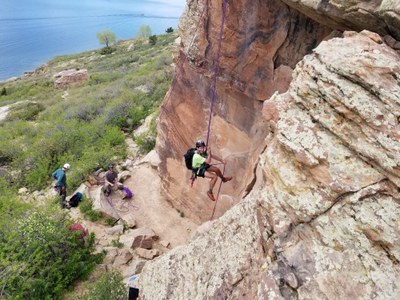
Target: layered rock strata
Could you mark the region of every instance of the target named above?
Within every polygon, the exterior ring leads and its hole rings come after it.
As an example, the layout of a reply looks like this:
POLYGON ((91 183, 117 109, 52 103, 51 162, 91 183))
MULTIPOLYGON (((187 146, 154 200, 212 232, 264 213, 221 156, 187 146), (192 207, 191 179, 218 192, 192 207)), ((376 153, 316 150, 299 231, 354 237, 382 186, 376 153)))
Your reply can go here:
POLYGON ((400 41, 400 2, 396 0, 357 1, 341 0, 318 0, 314 1, 308 0, 281 0, 284 2, 305 14, 319 23, 324 24, 332 28, 344 30, 348 29, 359 30, 366 29, 384 35, 391 35, 400 41))

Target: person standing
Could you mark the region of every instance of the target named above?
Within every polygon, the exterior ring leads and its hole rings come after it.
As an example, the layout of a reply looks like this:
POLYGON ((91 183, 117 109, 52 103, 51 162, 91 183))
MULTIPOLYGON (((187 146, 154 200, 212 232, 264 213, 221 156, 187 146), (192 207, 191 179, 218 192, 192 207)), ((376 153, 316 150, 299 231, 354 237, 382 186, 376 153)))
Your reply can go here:
POLYGON ((56 180, 55 188, 58 193, 60 197, 60 202, 61 208, 68 208, 65 202, 67 191, 66 193, 67 183, 66 173, 70 168, 70 166, 67 162, 63 167, 58 169, 52 173, 52 177, 56 180))

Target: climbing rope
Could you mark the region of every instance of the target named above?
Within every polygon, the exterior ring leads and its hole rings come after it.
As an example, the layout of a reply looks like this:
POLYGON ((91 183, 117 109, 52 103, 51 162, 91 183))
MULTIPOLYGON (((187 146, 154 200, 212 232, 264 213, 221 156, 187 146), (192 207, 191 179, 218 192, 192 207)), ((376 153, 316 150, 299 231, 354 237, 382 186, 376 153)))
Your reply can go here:
POLYGON ((221 47, 222 41, 224 24, 225 20, 226 8, 226 0, 223 1, 222 14, 222 18, 219 37, 217 54, 215 66, 214 77, 212 89, 211 101, 209 118, 207 135, 206 142, 206 146, 208 146, 209 138, 211 130, 211 124, 213 112, 214 102, 215 104, 216 88, 217 78, 219 67, 219 63, 221 47))
MULTIPOLYGON (((183 59, 179 58, 177 65, 179 66, 184 64, 187 60, 188 55, 191 49, 195 39, 197 35, 198 30, 200 26, 201 21, 204 19, 205 13, 208 7, 208 0, 206 0, 205 4, 199 19, 198 19, 193 36, 188 46, 184 56, 183 55, 183 59)), ((175 72, 171 87, 168 93, 164 102, 165 104, 161 106, 161 111, 158 118, 160 121, 162 115, 165 111, 170 112, 166 108, 167 105, 171 97, 172 91, 174 90, 177 83, 178 82, 177 77, 178 77, 176 72, 175 72)), ((179 132, 179 130, 175 130, 175 134, 176 132, 179 137, 188 147, 190 145, 179 132)), ((175 126, 173 122, 172 124, 174 126, 175 126)))
MULTIPOLYGON (((211 129, 211 125, 213 114, 213 109, 215 101, 217 77, 219 68, 219 63, 221 48, 223 33, 226 11, 226 0, 223 0, 222 13, 222 18, 219 37, 217 54, 215 66, 213 85, 212 87, 211 102, 209 118, 208 127, 207 131, 206 146, 208 146, 211 129)), ((219 186, 212 214, 210 219, 211 221, 214 216, 214 215, 222 184, 222 180, 221 179, 219 186)), ((222 177, 224 177, 225 169, 225 163, 222 174, 222 177)))
POLYGON ((106 196, 106 199, 109 205, 115 210, 121 212, 129 212, 129 207, 136 211, 139 210, 139 206, 136 205, 132 203, 132 199, 125 199, 127 200, 121 199, 119 200, 122 204, 119 208, 115 206, 110 196, 106 196), (127 203, 128 203, 128 207, 127 207, 123 204, 127 203))
MULTIPOLYGON (((216 208, 217 203, 219 196, 222 185, 222 180, 221 180, 219 185, 217 193, 217 197, 216 197, 214 206, 211 217, 210 218, 211 221, 213 219, 216 208)), ((225 170, 225 166, 224 164, 222 175, 223 178, 224 176, 225 170)))
MULTIPOLYGON (((225 20, 226 13, 226 9, 227 1, 223 0, 222 11, 222 17, 219 36, 217 54, 215 62, 215 67, 212 87, 211 90, 211 100, 209 117, 207 129, 206 145, 208 147, 211 130, 211 126, 213 114, 213 109, 216 97, 216 91, 217 77, 219 69, 219 65, 223 32, 225 20)), ((199 27, 200 23, 203 19, 206 11, 208 7, 208 0, 206 0, 203 10, 199 19, 196 26, 195 32, 184 56, 182 60, 178 61, 178 65, 186 62, 188 54, 191 48, 197 34, 199 27)), ((171 88, 168 94, 159 116, 160 121, 163 111, 169 111, 165 108, 171 97, 172 91, 174 90, 177 83, 177 76, 175 72, 171 88)), ((222 181, 221 181, 219 186, 217 195, 213 211, 211 218, 212 219, 214 215, 219 195, 221 189, 222 181)), ((188 144, 182 136, 181 134, 178 134, 182 141, 184 141, 188 146, 188 144)), ((225 171, 225 163, 222 174, 224 175, 225 171)), ((192 175, 191 182, 192 186, 194 180, 192 175)))

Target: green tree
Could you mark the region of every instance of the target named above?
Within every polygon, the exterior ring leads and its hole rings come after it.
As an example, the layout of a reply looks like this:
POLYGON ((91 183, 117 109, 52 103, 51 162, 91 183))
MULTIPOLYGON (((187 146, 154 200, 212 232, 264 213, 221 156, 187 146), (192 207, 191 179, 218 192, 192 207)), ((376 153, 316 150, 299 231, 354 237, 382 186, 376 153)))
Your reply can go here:
POLYGON ((148 25, 142 25, 139 29, 138 34, 137 32, 137 37, 140 38, 147 38, 151 36, 152 35, 152 31, 150 26, 148 25))
POLYGON ((0 96, 6 96, 7 94, 6 88, 4 87, 3 87, 0 92, 0 96))
POLYGON ((171 27, 170 27, 166 29, 166 33, 171 33, 175 30, 171 27))
POLYGON ((107 29, 103 31, 96 34, 100 44, 105 44, 106 49, 107 48, 112 44, 116 42, 116 35, 111 30, 107 29))
POLYGON ((151 35, 149 38, 149 42, 151 45, 155 45, 157 41, 157 36, 155 35, 151 35))

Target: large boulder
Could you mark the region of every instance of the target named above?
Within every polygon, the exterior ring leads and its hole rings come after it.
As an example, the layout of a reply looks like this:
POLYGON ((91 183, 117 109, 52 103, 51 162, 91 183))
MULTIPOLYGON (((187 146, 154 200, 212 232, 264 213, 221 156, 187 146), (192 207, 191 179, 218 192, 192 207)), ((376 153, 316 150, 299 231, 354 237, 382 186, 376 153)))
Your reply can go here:
POLYGON ((65 70, 58 73, 54 75, 55 81, 54 83, 56 88, 65 88, 69 86, 82 83, 88 80, 89 79, 89 75, 87 70, 85 69, 78 70, 72 69, 68 70, 65 70))

